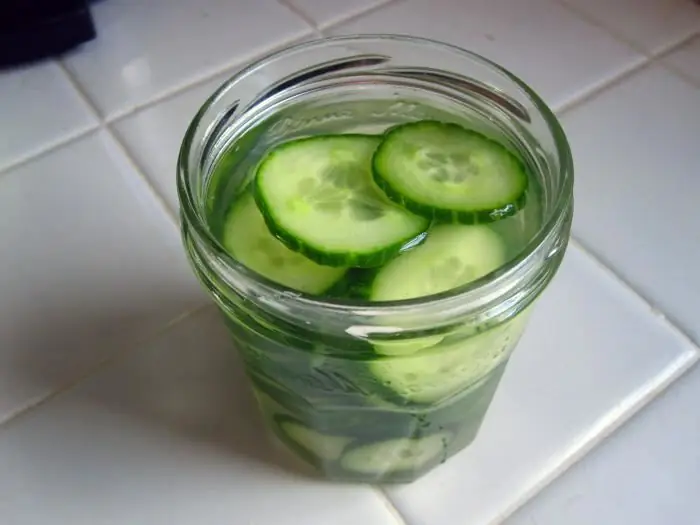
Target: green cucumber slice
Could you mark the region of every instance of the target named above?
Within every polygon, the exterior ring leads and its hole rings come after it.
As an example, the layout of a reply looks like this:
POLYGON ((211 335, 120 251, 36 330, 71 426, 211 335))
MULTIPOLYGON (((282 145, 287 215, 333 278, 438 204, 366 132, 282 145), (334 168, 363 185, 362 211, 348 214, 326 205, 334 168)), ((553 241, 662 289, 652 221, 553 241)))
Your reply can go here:
POLYGON ((323 434, 306 426, 292 418, 287 416, 276 416, 275 418, 280 430, 284 436, 285 442, 289 442, 296 449, 300 448, 305 452, 325 461, 334 461, 338 459, 346 447, 352 440, 352 438, 341 436, 334 436, 323 434))
MULTIPOLYGON (((385 301, 407 299, 435 294, 466 284, 494 270, 506 262, 506 250, 500 236, 485 226, 453 225, 439 225, 430 230, 427 240, 421 245, 401 255, 383 267, 378 273, 372 284, 370 301, 385 301)), ((412 339, 376 342, 373 347, 378 354, 391 356, 411 354, 435 346, 443 339, 443 335, 432 335, 412 339)))
POLYGON ((371 301, 387 301, 408 299, 437 294, 464 285, 481 277, 498 268, 506 262, 506 248, 500 236, 485 225, 460 225, 450 224, 436 226, 430 230, 427 239, 424 243, 408 252, 404 253, 384 266, 378 273, 372 285, 370 296, 371 301))
POLYGON ((367 135, 336 135, 298 139, 283 144, 271 151, 259 165, 255 181, 255 198, 271 231, 290 248, 323 265, 366 267, 379 266, 399 253, 405 246, 425 232, 428 226, 428 221, 405 210, 389 201, 373 184, 371 173, 371 158, 381 138, 367 135))
POLYGON ((452 436, 449 432, 441 432, 429 436, 418 438, 404 438, 394 439, 358 446, 348 450, 341 456, 341 466, 346 470, 361 474, 380 475, 409 470, 419 470, 429 463, 445 456, 445 450, 452 436))
POLYGON ((381 358, 369 363, 369 369, 373 376, 405 402, 420 404, 439 403, 463 392, 480 381, 507 359, 518 340, 524 327, 526 316, 521 314, 497 327, 448 345, 440 344, 426 350, 407 355, 381 358))
POLYGON ((271 234, 256 205, 252 194, 248 192, 244 194, 235 201, 226 219, 223 235, 223 245, 237 260, 252 270, 273 281, 293 289, 310 294, 319 294, 328 289, 344 275, 346 269, 320 265, 289 249, 271 234))
POLYGON ((468 130, 456 124, 433 121, 421 121, 398 126, 389 131, 373 156, 373 172, 375 181, 389 199, 417 214, 433 219, 467 224, 493 221, 512 215, 525 205, 528 177, 523 163, 500 144, 474 131, 468 130))
POLYGON ((373 346, 375 350, 378 354, 387 356, 406 355, 414 353, 436 345, 442 341, 445 336, 439 335, 433 335, 429 336, 421 337, 403 340, 375 342, 373 346))

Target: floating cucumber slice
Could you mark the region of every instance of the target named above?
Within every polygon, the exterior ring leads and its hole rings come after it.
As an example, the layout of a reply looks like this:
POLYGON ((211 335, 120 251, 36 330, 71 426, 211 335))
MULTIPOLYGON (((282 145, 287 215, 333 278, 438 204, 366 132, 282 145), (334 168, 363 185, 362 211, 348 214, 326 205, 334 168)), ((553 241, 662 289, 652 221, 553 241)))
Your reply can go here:
POLYGON ((523 163, 500 144, 478 133, 454 124, 435 121, 420 121, 395 127, 389 131, 373 157, 373 170, 375 182, 391 200, 417 214, 444 221, 466 223, 488 222, 512 215, 525 204, 528 177, 523 163))
POLYGON ((352 441, 352 438, 341 436, 334 436, 323 434, 308 427, 288 416, 277 416, 275 419, 281 432, 284 436, 286 442, 291 443, 295 449, 301 448, 305 452, 313 455, 325 461, 334 461, 338 459, 347 445, 352 441))
POLYGON ((486 226, 452 225, 438 225, 431 229, 425 242, 421 245, 391 261, 379 271, 373 283, 370 297, 371 301, 386 301, 408 299, 436 294, 464 285, 485 275, 496 269, 506 262, 506 249, 499 235, 486 226))
POLYGON ((390 202, 373 184, 371 173, 371 157, 381 138, 367 135, 337 135, 298 139, 281 145, 268 154, 259 165, 255 182, 255 198, 271 231, 292 249, 324 265, 366 267, 379 266, 396 255, 408 244, 422 234, 428 228, 428 221, 390 202))
POLYGON ((226 219, 223 237, 224 247, 245 266, 271 280, 296 290, 312 294, 319 294, 328 289, 344 275, 346 269, 320 265, 289 249, 270 233, 250 193, 244 193, 233 205, 226 219))

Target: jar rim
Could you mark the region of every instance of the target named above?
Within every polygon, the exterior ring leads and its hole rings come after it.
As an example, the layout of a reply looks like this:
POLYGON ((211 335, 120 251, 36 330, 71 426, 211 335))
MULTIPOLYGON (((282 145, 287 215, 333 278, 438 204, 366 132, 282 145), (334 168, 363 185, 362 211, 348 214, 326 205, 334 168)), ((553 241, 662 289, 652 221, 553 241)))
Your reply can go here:
POLYGON ((401 34, 355 34, 319 38, 288 46, 255 60, 225 81, 202 105, 190 123, 182 141, 177 164, 177 188, 185 234, 192 236, 196 242, 203 243, 216 254, 218 270, 234 273, 237 280, 260 288, 264 294, 278 299, 285 298, 293 300, 294 304, 309 309, 322 309, 362 316, 392 315, 410 312, 417 307, 437 312, 451 309, 450 305, 474 303, 480 294, 490 295, 487 289, 497 289, 525 267, 561 223, 573 200, 573 158, 564 130, 553 112, 535 91, 516 75, 486 57, 454 45, 432 39, 401 34), (529 240, 523 249, 506 263, 488 274, 465 285, 428 296, 377 303, 366 300, 321 297, 291 289, 261 276, 240 263, 227 252, 211 232, 204 217, 196 211, 195 199, 187 177, 194 138, 202 123, 202 118, 213 105, 236 84, 252 74, 277 60, 314 48, 335 44, 385 42, 419 45, 457 54, 463 58, 477 62, 502 75, 523 92, 545 123, 555 146, 561 180, 552 207, 554 212, 546 216, 540 228, 529 240))

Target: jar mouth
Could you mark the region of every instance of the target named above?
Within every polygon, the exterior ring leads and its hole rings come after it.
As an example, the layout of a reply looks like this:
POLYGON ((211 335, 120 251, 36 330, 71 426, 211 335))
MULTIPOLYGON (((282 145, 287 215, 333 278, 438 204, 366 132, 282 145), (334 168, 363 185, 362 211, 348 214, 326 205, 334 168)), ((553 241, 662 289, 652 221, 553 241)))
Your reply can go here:
MULTIPOLYGON (((363 34, 318 39, 294 45, 260 58, 232 76, 209 97, 196 114, 185 133, 178 159, 177 188, 185 239, 210 254, 212 270, 221 276, 226 283, 236 288, 256 291, 256 295, 271 300, 291 300, 295 306, 311 309, 321 308, 341 314, 380 316, 408 313, 418 307, 424 312, 433 311, 464 310, 466 305, 492 306, 502 294, 503 287, 529 272, 534 277, 533 261, 550 258, 566 248, 566 242, 558 244, 554 238, 564 223, 570 223, 573 185, 573 159, 564 131, 555 115, 534 90, 508 70, 481 55, 441 41, 398 34, 363 34), (372 302, 367 300, 320 297, 285 287, 258 274, 240 263, 230 255, 212 233, 197 198, 188 174, 193 169, 203 169, 202 150, 197 148, 197 143, 208 136, 225 120, 226 114, 218 114, 215 122, 207 124, 204 119, 211 111, 214 105, 238 83, 276 61, 323 46, 381 43, 417 45, 455 54, 462 58, 478 63, 503 77, 521 91, 545 125, 554 146, 558 167, 556 176, 560 179, 552 203, 539 228, 520 252, 499 268, 484 276, 465 285, 432 295, 409 299, 380 302, 372 302)), ((231 111, 239 109, 235 103, 231 111)))

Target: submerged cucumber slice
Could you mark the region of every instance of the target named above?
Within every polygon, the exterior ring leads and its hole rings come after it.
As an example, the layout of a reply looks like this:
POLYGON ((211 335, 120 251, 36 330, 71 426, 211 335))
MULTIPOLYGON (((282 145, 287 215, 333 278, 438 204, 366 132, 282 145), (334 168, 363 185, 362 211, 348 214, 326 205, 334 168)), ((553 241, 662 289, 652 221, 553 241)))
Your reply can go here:
POLYGON ((465 223, 488 222, 512 215, 525 204, 528 179, 523 163, 500 144, 478 133, 454 124, 431 121, 421 121, 398 126, 390 131, 375 153, 373 159, 373 170, 375 182, 391 200, 417 214, 444 221, 465 223))
POLYGON ((430 462, 444 456, 446 448, 452 436, 447 432, 442 432, 420 438, 401 438, 363 445, 347 450, 341 458, 341 464, 344 469, 361 474, 382 475, 395 472, 421 469, 430 462))
POLYGON ((337 135, 307 138, 292 141, 279 146, 265 157, 258 168, 255 183, 255 198, 271 231, 290 248, 322 264, 337 266, 371 267, 379 266, 400 252, 405 245, 419 236, 427 229, 428 221, 397 206, 385 198, 372 182, 371 169, 371 157, 381 138, 364 135, 337 135))
POLYGON ((325 435, 308 427, 288 416, 277 416, 275 418, 280 429, 287 441, 297 448, 301 448, 304 452, 312 454, 318 458, 328 461, 334 461, 338 459, 347 445, 353 440, 349 437, 325 435))
MULTIPOLYGON (((486 226, 450 225, 440 225, 431 229, 425 242, 411 251, 401 255, 383 267, 378 273, 372 284, 370 295, 371 301, 386 301, 408 299, 436 294, 468 283, 496 269, 506 261, 506 250, 501 238, 486 226)), ((374 346, 376 352, 382 355, 406 355, 435 346, 444 338, 441 334, 410 339, 376 342, 374 346)))
POLYGON ((419 404, 438 403, 462 392, 481 380, 507 358, 517 342, 525 323, 525 317, 521 314, 500 326, 451 344, 439 344, 426 350, 407 355, 383 358, 369 363, 370 371, 377 380, 406 402, 419 404))
POLYGON ((346 269, 320 265, 289 249, 270 233, 250 193, 246 193, 237 199, 227 217, 224 228, 223 245, 237 260, 252 270, 271 280, 296 290, 312 294, 319 294, 328 289, 344 275, 346 269))
POLYGON ((432 335, 410 339, 391 341, 383 341, 374 343, 374 349, 379 354, 388 356, 399 355, 408 355, 433 346, 441 342, 444 336, 440 335, 432 335))
POLYGON ((408 299, 436 294, 464 285, 481 277, 498 268, 506 262, 506 248, 499 235, 486 226, 452 225, 438 225, 431 229, 425 242, 421 245, 389 262, 378 273, 372 285, 370 296, 371 301, 387 301, 408 299))

